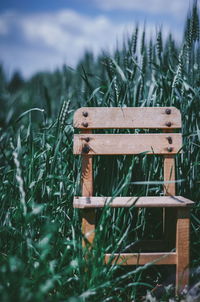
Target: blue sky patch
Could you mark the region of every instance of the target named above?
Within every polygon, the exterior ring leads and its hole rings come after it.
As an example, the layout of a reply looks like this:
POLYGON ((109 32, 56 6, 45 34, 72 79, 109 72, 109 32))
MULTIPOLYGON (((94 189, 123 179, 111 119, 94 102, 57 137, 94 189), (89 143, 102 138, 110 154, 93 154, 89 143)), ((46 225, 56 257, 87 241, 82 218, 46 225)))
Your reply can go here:
POLYGON ((53 70, 65 63, 70 66, 75 67, 78 61, 83 55, 86 49, 92 50, 96 56, 104 49, 112 52, 116 45, 116 41, 123 41, 123 35, 132 32, 136 23, 141 25, 146 24, 146 30, 149 37, 154 35, 161 25, 165 36, 171 31, 177 40, 181 41, 184 27, 184 23, 191 0, 123 0, 90 0, 39 0, 32 1, 22 0, 5 0, 0 2, 0 43, 1 49, 0 56, 0 60, 9 76, 15 70, 20 70, 25 77, 29 77, 38 71, 45 70, 53 70))

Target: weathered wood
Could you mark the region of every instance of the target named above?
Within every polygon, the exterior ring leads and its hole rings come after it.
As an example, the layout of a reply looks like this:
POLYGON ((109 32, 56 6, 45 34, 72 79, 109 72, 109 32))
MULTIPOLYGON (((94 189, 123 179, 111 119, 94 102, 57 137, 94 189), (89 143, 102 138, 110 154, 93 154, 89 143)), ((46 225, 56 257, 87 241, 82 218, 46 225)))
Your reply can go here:
POLYGON ((155 128, 168 129, 181 128, 181 116, 180 112, 177 108, 173 107, 126 107, 122 108, 118 107, 100 107, 96 108, 90 107, 84 107, 77 110, 74 115, 74 127, 77 128, 88 129, 105 128, 103 129, 110 128, 155 128))
POLYGON ((176 235, 177 233, 176 243, 177 263, 176 262, 177 267, 176 272, 176 291, 177 293, 181 291, 189 282, 189 251, 190 237, 189 239, 190 233, 190 216, 189 209, 184 208, 186 209, 178 209, 177 220, 177 224, 176 235))
POLYGON ((165 155, 164 158, 164 180, 165 182, 169 182, 170 180, 170 183, 168 183, 164 184, 164 194, 167 195, 176 195, 176 191, 175 176, 175 160, 174 155, 165 155))
POLYGON ((170 134, 174 143, 169 145, 168 139, 168 135, 164 134, 92 134, 88 135, 76 134, 74 137, 74 154, 83 154, 85 153, 89 155, 100 155, 133 154, 139 154, 145 152, 148 154, 174 154, 178 152, 182 146, 182 138, 181 134, 170 134))
POLYGON ((174 155, 179 152, 182 145, 182 138, 181 134, 172 133, 174 129, 181 128, 181 118, 180 111, 173 107, 117 108, 91 108, 85 107, 76 111, 74 117, 74 128, 81 128, 82 134, 74 136, 74 154, 82 154, 82 197, 74 197, 74 207, 82 209, 83 216, 82 225, 83 233, 87 242, 92 243, 94 238, 95 228, 95 208, 100 208, 105 206, 116 207, 160 207, 164 209, 164 230, 166 243, 172 239, 173 245, 167 245, 167 248, 176 246, 176 253, 168 252, 164 252, 165 246, 161 240, 158 242, 145 242, 132 245, 136 252, 140 252, 142 248, 148 249, 151 244, 155 244, 150 253, 133 253, 109 254, 105 254, 105 262, 110 264, 115 263, 127 265, 143 265, 150 262, 160 265, 176 264, 177 269, 176 276, 176 289, 178 293, 188 283, 189 251, 189 208, 193 205, 192 201, 180 196, 175 196, 175 162, 174 155), (164 155, 164 182, 165 180, 164 191, 165 196, 157 197, 93 197, 92 155, 139 154, 141 153, 154 154, 160 154, 164 155), (160 134, 92 134, 90 129, 126 128, 133 129, 138 128, 149 129, 153 128, 162 129, 164 133, 160 134), (176 228, 176 245, 175 243, 175 226, 176 228), (162 252, 157 253, 160 247, 162 252))
POLYGON ((149 196, 145 197, 92 197, 74 197, 73 207, 78 208, 101 208, 107 205, 107 206, 112 207, 129 207, 133 206, 141 208, 142 207, 162 207, 160 208, 167 207, 184 207, 193 205, 193 202, 181 196, 163 196, 159 197, 153 196, 148 197, 149 196))
POLYGON ((119 254, 106 254, 105 257, 105 262, 108 263, 112 264, 129 265, 143 265, 147 263, 151 263, 152 262, 157 265, 172 265, 176 264, 176 253, 121 253, 119 254))
MULTIPOLYGON (((175 247, 176 235, 176 231, 175 233, 176 227, 176 218, 177 212, 176 214, 176 209, 170 208, 164 208, 163 211, 163 226, 164 236, 167 243, 168 241, 168 249, 170 250, 174 248, 175 247)), ((167 195, 175 196, 176 194, 175 171, 175 159, 174 155, 164 155, 164 181, 166 182, 164 185, 164 194, 167 195)), ((168 132, 168 136, 171 137, 171 134, 169 134, 169 130, 165 130, 163 131, 167 134, 168 132)))
MULTIPOLYGON (((88 197, 93 195, 93 160, 92 156, 83 155, 82 158, 82 173, 81 177, 82 185, 82 195, 88 197)), ((94 240, 95 228, 95 210, 93 209, 84 209, 82 213, 82 232, 85 238, 88 243, 92 244, 93 240, 94 240)), ((89 134, 91 134, 91 130, 85 130, 82 132, 89 134)), ((82 244, 85 245, 85 239, 82 244)))

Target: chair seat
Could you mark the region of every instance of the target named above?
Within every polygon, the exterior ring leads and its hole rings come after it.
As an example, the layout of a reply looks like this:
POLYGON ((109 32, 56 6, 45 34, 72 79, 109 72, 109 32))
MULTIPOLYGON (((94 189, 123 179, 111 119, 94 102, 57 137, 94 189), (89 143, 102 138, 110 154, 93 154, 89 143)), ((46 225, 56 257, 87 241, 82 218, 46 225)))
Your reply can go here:
POLYGON ((101 208, 105 206, 120 208, 125 207, 132 207, 132 206, 140 208, 145 207, 143 208, 152 207, 159 207, 163 208, 168 207, 186 207, 191 206, 195 203, 194 202, 181 196, 156 196, 134 197, 95 197, 91 196, 93 197, 74 197, 73 206, 75 208, 101 208))

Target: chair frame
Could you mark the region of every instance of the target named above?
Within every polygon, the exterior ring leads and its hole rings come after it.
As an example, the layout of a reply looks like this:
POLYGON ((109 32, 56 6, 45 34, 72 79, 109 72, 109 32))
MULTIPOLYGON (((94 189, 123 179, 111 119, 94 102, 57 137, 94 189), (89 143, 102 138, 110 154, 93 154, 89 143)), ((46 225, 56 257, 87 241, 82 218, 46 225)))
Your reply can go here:
MULTIPOLYGON (((115 107, 111 108, 103 107, 98 108, 94 107, 84 107, 77 110, 74 115, 74 127, 80 129, 81 134, 75 134, 74 139, 74 154, 78 154, 82 155, 82 171, 81 175, 82 185, 82 197, 74 197, 74 208, 82 208, 82 231, 88 243, 92 245, 95 234, 95 208, 103 207, 108 201, 110 206, 115 207, 126 207, 134 205, 137 207, 159 207, 163 208, 164 218, 164 236, 170 250, 175 246, 175 251, 167 252, 131 253, 122 253, 114 255, 113 263, 128 265, 143 265, 151 261, 156 265, 176 265, 176 293, 180 292, 189 282, 189 261, 190 229, 190 208, 194 203, 190 200, 176 195, 175 178, 175 156, 180 150, 182 146, 182 135, 179 133, 174 133, 174 129, 181 129, 181 115, 179 110, 174 107, 147 107, 139 108, 130 107, 123 108, 115 107), (164 197, 141 197, 135 202, 135 198, 120 197, 112 199, 99 197, 93 197, 93 156, 107 154, 138 154, 145 151, 149 151, 149 154, 161 154, 164 158, 164 193, 164 197), (115 128, 122 129, 126 128, 133 129, 141 128, 146 129, 162 129, 163 133, 155 134, 92 134, 92 129, 108 129, 115 128), (122 140, 122 144, 118 143, 122 140)), ((112 254, 105 254, 105 262, 108 263, 112 254)))

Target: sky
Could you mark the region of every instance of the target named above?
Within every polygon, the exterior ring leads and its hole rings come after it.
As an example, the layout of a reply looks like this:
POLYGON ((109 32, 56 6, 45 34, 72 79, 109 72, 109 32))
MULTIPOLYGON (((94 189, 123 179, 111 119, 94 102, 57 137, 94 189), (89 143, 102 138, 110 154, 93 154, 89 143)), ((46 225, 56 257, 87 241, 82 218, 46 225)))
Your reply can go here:
POLYGON ((122 41, 124 36, 131 33, 137 23, 145 27, 149 36, 153 36, 161 26, 166 37, 168 32, 172 32, 175 38, 179 41, 181 40, 188 9, 192 4, 192 0, 0 0, 0 61, 3 65, 7 75, 9 76, 18 69, 25 78, 29 78, 35 73, 39 71, 52 71, 60 67, 65 64, 74 68, 86 50, 93 51, 96 56, 104 50, 112 52, 116 45, 122 41))

